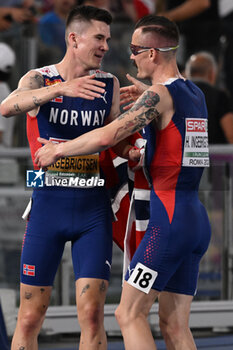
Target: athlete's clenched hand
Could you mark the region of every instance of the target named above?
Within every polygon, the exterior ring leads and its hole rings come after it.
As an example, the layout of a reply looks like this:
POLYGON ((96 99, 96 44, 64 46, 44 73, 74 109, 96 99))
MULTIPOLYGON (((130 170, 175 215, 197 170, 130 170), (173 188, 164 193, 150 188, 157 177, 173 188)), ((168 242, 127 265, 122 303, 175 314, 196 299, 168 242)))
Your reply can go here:
POLYGON ((101 94, 105 92, 104 88, 106 84, 100 81, 93 79, 95 78, 95 74, 91 74, 93 75, 89 75, 81 77, 80 77, 60 83, 61 95, 65 96, 74 97, 78 97, 90 100, 92 100, 95 98, 100 98, 101 94))
POLYGON ((44 146, 38 149, 35 154, 35 163, 41 168, 43 168, 52 164, 54 164, 59 157, 57 155, 57 148, 58 144, 53 143, 50 139, 50 141, 46 139, 42 138, 39 137, 38 140, 40 143, 44 145, 44 146))

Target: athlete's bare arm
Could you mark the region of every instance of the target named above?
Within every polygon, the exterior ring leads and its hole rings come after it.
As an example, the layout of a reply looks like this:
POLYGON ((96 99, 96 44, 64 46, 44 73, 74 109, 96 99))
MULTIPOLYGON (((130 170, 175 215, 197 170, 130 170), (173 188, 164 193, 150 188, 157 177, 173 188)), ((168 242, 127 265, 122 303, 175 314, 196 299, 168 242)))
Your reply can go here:
POLYGON ((105 91, 104 89, 105 83, 95 80, 95 75, 79 77, 71 80, 44 87, 43 77, 38 71, 30 71, 22 77, 18 84, 18 88, 9 95, 0 105, 0 112, 3 116, 8 117, 27 112, 33 116, 37 115, 40 106, 46 103, 50 100, 56 97, 61 96, 79 97, 92 100, 96 97, 99 98, 101 93, 105 91))
POLYGON ((165 117, 166 123, 170 122, 168 117, 166 120, 166 116, 172 115, 173 107, 172 99, 166 87, 162 85, 157 85, 151 87, 143 93, 141 97, 137 100, 132 108, 107 125, 102 128, 97 129, 83 135, 73 140, 57 145, 52 144, 50 141, 39 138, 38 141, 46 145, 36 152, 36 162, 39 166, 44 167, 54 163, 58 159, 65 156, 88 154, 104 150, 115 145, 122 140, 140 130, 154 120, 161 124, 160 119, 165 117))

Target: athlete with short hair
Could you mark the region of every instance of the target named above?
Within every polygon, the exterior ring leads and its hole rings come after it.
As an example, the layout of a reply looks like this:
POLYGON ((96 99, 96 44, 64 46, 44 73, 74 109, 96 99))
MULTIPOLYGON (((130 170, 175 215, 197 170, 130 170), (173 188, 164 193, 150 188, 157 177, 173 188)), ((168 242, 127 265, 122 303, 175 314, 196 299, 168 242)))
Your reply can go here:
POLYGON ((204 96, 200 89, 192 82, 183 78, 177 68, 176 57, 179 35, 176 25, 164 17, 150 15, 141 19, 136 25, 130 46, 132 53, 131 58, 136 64, 138 71, 137 77, 143 79, 151 79, 152 85, 148 88, 136 79, 128 76, 133 85, 122 88, 122 102, 133 103, 131 108, 111 123, 67 143, 56 145, 45 139, 39 140, 46 145, 36 152, 36 163, 43 167, 52 163, 61 156, 86 154, 110 147, 131 134, 143 128, 142 136, 147 140, 146 153, 146 166, 151 183, 150 218, 147 230, 131 261, 126 275, 120 304, 116 311, 116 316, 121 328, 126 350, 151 350, 156 348, 148 322, 147 317, 154 301, 158 298, 160 326, 168 350, 192 350, 196 348, 189 326, 189 319, 191 303, 196 291, 200 259, 207 249, 210 239, 210 226, 206 211, 198 197, 198 187, 204 168, 209 165, 207 122, 207 111, 204 96))
MULTIPOLYGON (((112 256, 112 212, 106 188, 98 183, 103 177, 100 165, 99 153, 92 153, 83 157, 66 157, 50 167, 46 173, 46 186, 33 190, 32 203, 22 249, 21 268, 20 305, 17 324, 12 343, 12 350, 38 350, 37 338, 45 316, 52 290, 53 281, 67 241, 71 241, 73 264, 76 282, 76 297, 78 318, 81 329, 79 350, 107 350, 107 342, 103 324, 104 306, 110 273, 112 256), (58 187, 59 183, 69 183, 70 187, 58 187)), ((59 144, 102 126, 118 116, 120 103, 119 83, 116 77, 99 70, 103 58, 108 49, 110 34, 111 15, 105 10, 89 6, 75 7, 68 16, 65 35, 67 47, 66 53, 62 61, 54 65, 32 70, 21 78, 18 87, 1 105, 1 113, 6 116, 27 112, 27 133, 34 165, 38 169, 34 161, 34 154, 41 145, 37 140, 38 136, 50 139, 54 144, 59 144)), ((126 144, 122 148, 122 155, 127 156, 130 146, 126 144)))

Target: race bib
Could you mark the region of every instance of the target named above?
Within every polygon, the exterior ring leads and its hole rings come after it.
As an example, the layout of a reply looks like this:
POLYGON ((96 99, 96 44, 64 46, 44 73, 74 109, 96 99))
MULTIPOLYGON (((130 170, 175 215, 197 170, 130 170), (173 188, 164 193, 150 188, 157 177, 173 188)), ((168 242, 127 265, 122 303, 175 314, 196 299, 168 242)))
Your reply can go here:
POLYGON ((203 118, 186 118, 186 126, 185 135, 184 148, 182 164, 183 166, 194 167, 209 167, 209 157, 208 134, 208 120, 203 118))
MULTIPOLYGON (((65 157, 60 159, 55 163, 47 167, 47 170, 45 175, 46 179, 46 185, 49 186, 58 185, 69 187, 94 187, 99 185, 100 177, 99 158, 99 154, 97 153, 95 154, 79 156, 73 156, 65 157)), ((50 139, 54 142, 64 142, 68 140, 54 139, 50 139)))
POLYGON ((149 293, 158 274, 157 272, 138 262, 135 268, 127 282, 134 287, 143 292, 147 294, 149 293))

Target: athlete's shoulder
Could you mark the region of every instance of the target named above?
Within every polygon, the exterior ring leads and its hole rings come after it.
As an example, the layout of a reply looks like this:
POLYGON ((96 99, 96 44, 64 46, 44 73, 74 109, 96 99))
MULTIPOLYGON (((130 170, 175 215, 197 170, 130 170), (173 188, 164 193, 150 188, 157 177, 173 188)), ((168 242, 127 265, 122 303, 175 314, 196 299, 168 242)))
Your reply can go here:
POLYGON ((162 84, 166 86, 172 85, 175 84, 173 85, 179 84, 183 84, 186 80, 182 78, 172 77, 170 78, 169 78, 162 84))
POLYGON ((50 78, 57 76, 59 76, 59 74, 55 66, 56 65, 48 65, 50 66, 46 66, 39 68, 34 69, 34 71, 37 71, 38 72, 44 76, 46 76, 50 78))
POLYGON ((184 94, 193 95, 198 94, 199 89, 191 80, 181 77, 179 78, 171 78, 167 80, 164 84, 164 86, 168 89, 170 93, 174 96, 180 95, 181 96, 184 94))

